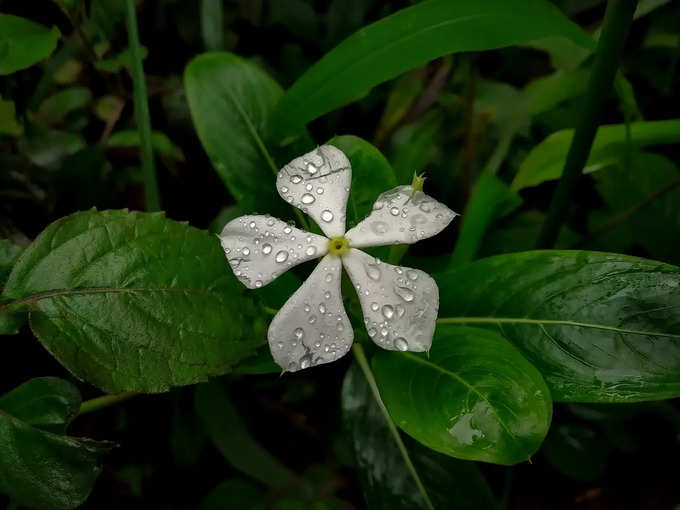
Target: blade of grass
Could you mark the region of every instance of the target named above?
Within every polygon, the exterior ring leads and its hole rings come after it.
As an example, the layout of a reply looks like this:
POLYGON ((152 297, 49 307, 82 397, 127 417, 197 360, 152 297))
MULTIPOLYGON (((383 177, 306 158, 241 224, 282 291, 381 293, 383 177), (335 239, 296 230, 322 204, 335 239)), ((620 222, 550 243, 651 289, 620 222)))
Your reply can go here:
POLYGON ((589 80, 588 88, 582 103, 582 110, 578 119, 574 134, 565 162, 563 173, 553 196, 548 212, 537 241, 537 248, 549 248, 554 245, 566 216, 569 201, 589 155, 607 97, 611 90, 615 75, 618 68, 624 44, 637 4, 637 0, 610 0, 607 5, 602 34, 599 40, 594 59, 594 63, 589 80))
POLYGON ((145 191, 145 204, 148 211, 160 211, 160 198, 156 176, 153 151, 151 140, 151 126, 145 79, 143 68, 140 44, 138 32, 134 0, 126 0, 128 35, 132 61, 132 76, 133 80, 135 112, 140 138, 141 165, 145 191))

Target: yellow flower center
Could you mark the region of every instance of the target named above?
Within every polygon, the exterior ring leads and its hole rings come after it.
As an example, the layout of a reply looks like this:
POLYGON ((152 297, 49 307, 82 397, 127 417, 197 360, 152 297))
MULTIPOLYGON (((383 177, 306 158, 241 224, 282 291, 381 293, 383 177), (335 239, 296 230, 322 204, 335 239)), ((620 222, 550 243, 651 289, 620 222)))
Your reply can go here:
POLYGON ((329 239, 328 245, 328 249, 329 253, 337 256, 341 256, 349 250, 350 246, 348 240, 343 236, 337 236, 329 239))

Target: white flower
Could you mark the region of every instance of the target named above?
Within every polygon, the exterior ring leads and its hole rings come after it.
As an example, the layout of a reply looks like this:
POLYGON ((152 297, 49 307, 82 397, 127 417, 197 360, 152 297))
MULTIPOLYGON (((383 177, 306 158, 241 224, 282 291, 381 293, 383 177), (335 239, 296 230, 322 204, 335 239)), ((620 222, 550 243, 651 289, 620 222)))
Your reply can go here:
POLYGON ((266 285, 291 267, 314 258, 324 257, 309 277, 276 314, 268 329, 268 340, 273 358, 284 370, 290 372, 333 361, 347 353, 353 341, 353 331, 343 305, 341 290, 341 269, 343 265, 358 293, 369 337, 379 346, 389 350, 428 351, 431 345, 439 304, 438 288, 433 279, 423 271, 387 264, 357 248, 415 242, 435 235, 445 228, 457 214, 413 186, 400 186, 379 196, 370 215, 345 233, 346 206, 351 182, 351 165, 345 154, 333 146, 325 145, 294 160, 280 170, 277 177, 277 190, 284 199, 313 218, 327 237, 305 232, 269 215, 246 215, 231 221, 223 229, 220 239, 233 272, 247 288, 258 288, 266 285))

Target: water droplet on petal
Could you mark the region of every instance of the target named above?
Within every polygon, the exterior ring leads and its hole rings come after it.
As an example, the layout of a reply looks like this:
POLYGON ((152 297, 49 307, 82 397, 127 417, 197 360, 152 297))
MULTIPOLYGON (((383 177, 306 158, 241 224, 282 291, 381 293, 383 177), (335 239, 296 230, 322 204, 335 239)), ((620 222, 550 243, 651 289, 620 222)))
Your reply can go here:
POLYGON ((275 259, 277 263, 281 263, 285 262, 288 258, 288 252, 284 251, 285 250, 281 250, 276 254, 275 259))
POLYGON ((394 310, 392 306, 390 305, 384 305, 382 308, 382 313, 384 317, 388 320, 393 318, 394 314, 394 310))
POLYGON ((315 255, 317 250, 315 246, 308 246, 305 252, 307 256, 311 256, 315 255))
POLYGON ((322 195, 324 192, 324 188, 320 187, 319 186, 316 190, 316 192, 318 195, 322 195))
POLYGON ((399 318, 403 317, 405 313, 405 308, 403 305, 399 304, 396 305, 396 309, 397 317, 399 318))
POLYGON ((249 248, 245 247, 242 249, 242 253, 244 256, 248 256, 250 253, 250 252, 249 248))
POLYGON ((304 337, 304 331, 303 329, 298 327, 294 330, 294 334, 297 339, 300 340, 304 337))
POLYGON ((326 313, 326 307, 324 303, 320 303, 318 307, 319 313, 324 314, 326 313))
POLYGON ((314 324, 316 322, 316 318, 317 319, 315 315, 311 315, 308 319, 308 321, 310 324, 314 324))
POLYGON ((290 179, 292 183, 297 184, 301 182, 302 181, 302 177, 299 175, 293 175, 290 179))
POLYGON ((418 273, 414 270, 410 270, 406 272, 407 276, 410 280, 414 281, 418 279, 418 273))
POLYGON ((383 221, 375 221, 370 224, 370 226, 371 230, 376 234, 382 234, 386 233, 389 229, 389 224, 383 221))
POLYGON ((397 207, 393 207, 390 209, 390 213, 394 216, 398 216, 399 214, 399 209, 397 207))
POLYGON ((283 194, 288 193, 289 189, 288 187, 284 186, 283 185, 280 189, 283 194))
POLYGON ((328 273, 325 277, 325 281, 329 283, 333 280, 333 275, 330 273, 328 273))
POLYGON ((394 346, 397 350, 402 351, 407 351, 409 346, 408 343, 405 338, 401 337, 399 337, 394 340, 394 346))
POLYGON ((407 302, 411 302, 415 299, 415 295, 413 291, 411 289, 404 287, 395 287, 394 289, 395 293, 405 301, 407 302))
POLYGON ((324 294, 325 299, 330 299, 331 295, 330 291, 326 291, 324 294))
POLYGON ((365 269, 366 273, 369 278, 376 281, 380 279, 381 275, 381 272, 379 268, 374 264, 369 264, 364 267, 366 268, 365 269))
POLYGON ((314 174, 318 171, 318 167, 311 162, 307 162, 306 165, 306 169, 309 173, 313 175, 314 174))
POLYGON ((257 280, 255 283, 255 287, 257 288, 261 288, 263 284, 264 283, 260 280, 257 280))
POLYGON ((377 333, 376 329, 372 328, 370 328, 369 330, 368 328, 368 333, 369 337, 373 338, 377 333))
POLYGON ((256 225, 257 224, 253 221, 252 220, 249 224, 249 226, 251 229, 255 229, 256 225))
POLYGON ((262 247, 262 253, 266 255, 270 254, 272 250, 272 246, 269 244, 264 244, 262 247))
POLYGON ((312 362, 311 355, 309 354, 305 354, 300 360, 300 367, 301 369, 305 369, 310 367, 312 362))
POLYGON ((283 232, 286 234, 290 234, 292 232, 292 228, 290 226, 286 226, 285 228, 284 226, 283 232))
POLYGON ((383 208, 385 204, 384 203, 384 202, 379 200, 375 202, 373 206, 373 210, 379 210, 383 208))
POLYGON ((378 311, 379 309, 379 304, 376 302, 372 302, 370 306, 372 311, 378 311))
POLYGON ((332 221, 334 217, 333 213, 329 210, 323 210, 321 214, 321 219, 326 222, 330 222, 332 221))
POLYGON ((309 193, 305 193, 301 198, 302 203, 305 204, 311 204, 315 201, 315 197, 311 194, 309 193))

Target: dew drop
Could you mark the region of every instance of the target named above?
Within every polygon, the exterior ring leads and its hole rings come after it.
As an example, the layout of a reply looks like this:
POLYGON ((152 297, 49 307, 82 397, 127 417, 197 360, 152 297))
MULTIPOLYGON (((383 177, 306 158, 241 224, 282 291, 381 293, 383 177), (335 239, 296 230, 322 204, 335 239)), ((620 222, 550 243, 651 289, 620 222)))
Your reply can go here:
POLYGON ((305 369, 310 367, 312 362, 311 355, 307 354, 300 359, 300 367, 301 369, 305 369))
POLYGON ((374 311, 374 312, 379 310, 379 304, 376 302, 372 302, 370 306, 371 310, 374 311))
POLYGON ((380 335, 383 337, 387 337, 389 332, 388 331, 386 328, 382 328, 380 332, 380 335))
POLYGON ((328 300, 329 299, 331 298, 331 294, 330 291, 326 291, 324 294, 324 298, 328 300))
POLYGON ((311 256, 315 255, 317 250, 315 246, 308 246, 305 251, 305 252, 307 256, 311 256))
POLYGON ((377 333, 376 329, 372 328, 371 328, 367 330, 369 337, 374 338, 377 333))
POLYGON ((326 273, 325 280, 328 284, 329 283, 333 280, 333 275, 331 273, 328 273, 327 275, 326 273))
POLYGON ((379 200, 375 202, 373 206, 373 210, 379 210, 383 208, 385 204, 384 203, 383 201, 379 200))
POLYGON ((280 189, 283 194, 288 193, 289 189, 288 187, 284 186, 283 185, 280 189))
POLYGON ((316 190, 316 192, 318 195, 322 195, 324 192, 324 188, 320 187, 319 186, 316 190))
POLYGON ((249 224, 249 226, 251 229, 255 229, 256 225, 257 224, 253 221, 252 220, 249 224))
POLYGON ((284 226, 283 232, 286 234, 290 234, 292 232, 292 228, 290 226, 286 226, 285 228, 284 226))
POLYGON ((380 269, 376 267, 377 266, 373 264, 369 264, 364 267, 366 268, 365 269, 366 273, 369 278, 376 281, 380 279, 381 275, 381 273, 380 269))
POLYGON ((390 213, 394 216, 398 216, 399 214, 399 209, 397 207, 393 207, 390 209, 390 213))
POLYGON ((305 193, 301 198, 302 203, 305 204, 311 204, 315 201, 315 197, 311 194, 309 193, 305 193))
POLYGON ((383 221, 375 221, 371 223, 370 227, 372 231, 376 234, 382 234, 386 233, 389 229, 389 224, 383 221))
POLYGON ((411 302, 415 299, 415 295, 411 289, 404 287, 395 287, 394 292, 405 301, 407 302, 411 302))
POLYGON ((313 175, 314 174, 318 171, 318 167, 311 162, 306 162, 306 171, 313 175))
POLYGON ((316 318, 317 319, 315 315, 311 315, 308 319, 308 321, 310 324, 314 324, 316 322, 316 318))
POLYGON ((284 345, 284 343, 283 342, 279 342, 278 341, 277 346, 279 349, 283 349, 284 345))
POLYGON ((250 253, 250 252, 249 248, 245 247, 242 249, 242 253, 244 256, 248 256, 250 253))
POLYGON ((275 221, 274 219, 270 217, 266 221, 266 225, 271 227, 272 226, 274 225, 275 221))
POLYGON ((308 313, 309 312, 311 311, 311 308, 309 304, 305 304, 304 307, 304 311, 308 313))
POLYGON ((332 221, 334 217, 333 213, 329 210, 325 209, 327 210, 322 211, 321 215, 321 219, 326 222, 330 222, 332 221))
POLYGON ((281 250, 276 254, 275 259, 277 263, 281 263, 285 262, 288 258, 288 252, 284 251, 285 250, 281 250))
POLYGON ((321 342, 320 341, 316 341, 314 344, 315 349, 316 348, 320 348, 321 344, 321 342))
POLYGON ((402 351, 407 351, 409 346, 408 343, 405 338, 401 337, 399 337, 394 340, 394 346, 397 350, 402 351))
POLYGON ((394 308, 390 305, 384 305, 382 308, 382 315, 388 320, 393 318, 394 314, 394 308))
POLYGON ((297 184, 301 182, 302 181, 302 177, 301 176, 296 174, 297 175, 293 175, 290 179, 292 183, 297 184))
POLYGON ((403 317, 405 313, 405 308, 403 305, 399 304, 396 305, 396 309, 397 317, 399 318, 403 317))
POLYGON ((324 314, 326 313, 326 307, 324 303, 320 303, 318 307, 319 313, 324 314))
POLYGON ((261 288, 263 284, 264 283, 260 280, 257 280, 255 283, 255 287, 257 288, 261 288))
POLYGON ((412 270, 408 270, 406 273, 408 278, 413 281, 417 280, 418 278, 418 274, 416 271, 412 270))

